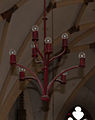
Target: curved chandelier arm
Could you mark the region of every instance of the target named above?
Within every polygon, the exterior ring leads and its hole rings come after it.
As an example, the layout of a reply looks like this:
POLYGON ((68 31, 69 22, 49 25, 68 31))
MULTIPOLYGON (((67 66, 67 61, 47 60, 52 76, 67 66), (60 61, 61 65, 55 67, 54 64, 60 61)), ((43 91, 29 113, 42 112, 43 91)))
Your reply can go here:
POLYGON ((48 94, 50 89, 53 85, 57 78, 59 77, 64 73, 69 71, 73 69, 79 68, 81 66, 78 65, 76 66, 72 66, 74 67, 69 68, 66 70, 57 75, 48 85, 47 90, 47 94, 48 94))
POLYGON ((36 80, 35 77, 31 76, 26 76, 25 79, 30 79, 33 80, 31 79, 36 80))
POLYGON ((34 41, 36 49, 39 54, 44 62, 44 58, 37 45, 37 41, 35 39, 35 43, 34 41))
POLYGON ((56 82, 60 82, 58 83, 63 84, 61 80, 60 79, 56 79, 56 82))
POLYGON ((44 90, 40 81, 36 74, 33 72, 28 68, 22 65, 18 64, 15 64, 18 66, 25 69, 26 70, 32 74, 34 79, 37 80, 38 83, 42 91, 42 94, 44 94, 44 90))
POLYGON ((61 53, 56 56, 55 56, 49 60, 49 63, 53 61, 64 54, 66 52, 66 48, 64 48, 64 49, 61 53))

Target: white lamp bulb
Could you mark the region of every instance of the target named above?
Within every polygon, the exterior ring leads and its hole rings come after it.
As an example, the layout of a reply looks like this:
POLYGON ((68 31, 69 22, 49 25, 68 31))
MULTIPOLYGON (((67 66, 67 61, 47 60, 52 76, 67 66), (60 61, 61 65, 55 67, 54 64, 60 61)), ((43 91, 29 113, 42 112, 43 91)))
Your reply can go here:
POLYGON ((9 52, 9 55, 13 55, 11 54, 16 55, 16 51, 13 49, 12 48, 9 52))
POLYGON ((46 37, 45 42, 47 45, 48 43, 52 44, 52 39, 50 37, 46 37))
POLYGON ((82 53, 79 53, 79 58, 85 58, 86 56, 84 52, 80 52, 82 53))
POLYGON ((24 68, 18 67, 18 71, 21 72, 25 72, 26 70, 24 68))
POLYGON ((61 37, 63 38, 61 39, 68 39, 69 37, 70 36, 66 33, 63 33, 61 37))
POLYGON ((36 25, 35 24, 32 28, 32 31, 38 31, 39 29, 40 28, 36 25))

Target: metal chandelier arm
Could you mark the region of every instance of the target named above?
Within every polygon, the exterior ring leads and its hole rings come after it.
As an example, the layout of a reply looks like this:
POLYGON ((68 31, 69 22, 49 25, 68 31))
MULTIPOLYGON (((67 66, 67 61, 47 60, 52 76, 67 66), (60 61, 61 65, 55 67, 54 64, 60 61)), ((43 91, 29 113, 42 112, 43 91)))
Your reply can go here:
POLYGON ((44 62, 44 58, 37 45, 37 41, 35 39, 35 43, 34 41, 36 49, 39 54, 44 62))
POLYGON ((66 52, 66 48, 64 48, 64 49, 61 53, 56 56, 55 56, 49 60, 49 63, 53 61, 61 56, 66 52))
POLYGON ((22 65, 19 64, 15 64, 18 66, 25 69, 25 70, 29 72, 33 75, 35 80, 37 80, 38 83, 42 91, 43 96, 44 94, 44 90, 42 85, 39 79, 35 73, 33 72, 28 68, 22 65))
POLYGON ((31 76, 26 76, 25 79, 31 79, 36 80, 35 77, 31 76))
POLYGON ((79 68, 81 66, 78 65, 76 66, 72 66, 74 67, 69 68, 66 70, 57 75, 48 85, 47 90, 47 94, 49 94, 49 92, 50 88, 51 88, 58 77, 59 77, 64 73, 69 71, 73 69, 79 68))

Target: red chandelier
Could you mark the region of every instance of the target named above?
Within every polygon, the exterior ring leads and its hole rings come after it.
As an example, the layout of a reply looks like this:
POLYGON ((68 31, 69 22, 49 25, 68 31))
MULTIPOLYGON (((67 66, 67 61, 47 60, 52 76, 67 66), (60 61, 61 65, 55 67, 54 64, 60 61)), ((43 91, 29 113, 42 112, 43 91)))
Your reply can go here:
POLYGON ((50 90, 56 80, 57 81, 61 83, 61 84, 65 84, 66 82, 66 80, 67 72, 73 69, 80 68, 81 66, 81 68, 85 67, 85 53, 83 52, 82 51, 79 55, 80 60, 80 64, 75 66, 73 66, 61 72, 60 74, 56 75, 52 81, 48 83, 48 69, 51 62, 53 62, 53 61, 66 53, 68 48, 68 38, 69 38, 67 33, 63 33, 62 36, 62 47, 63 51, 59 54, 58 55, 51 58, 50 59, 50 54, 51 54, 53 50, 52 47, 52 40, 51 38, 46 36, 46 19, 47 21, 46 14, 46 1, 44 0, 44 19, 43 17, 44 25, 44 55, 41 53, 37 45, 38 39, 39 41, 38 34, 39 27, 35 25, 32 28, 32 36, 33 40, 32 38, 33 43, 32 48, 32 58, 36 60, 37 60, 38 54, 39 54, 42 60, 42 62, 44 65, 44 87, 42 84, 40 80, 34 72, 28 68, 22 65, 16 63, 16 51, 14 50, 10 50, 9 55, 10 53, 10 62, 11 66, 15 65, 20 67, 19 76, 19 80, 22 81, 26 81, 24 80, 28 77, 25 77, 25 70, 29 72, 30 74, 31 72, 32 77, 29 77, 37 81, 41 89, 42 96, 41 99, 43 101, 48 101, 49 99, 49 94, 50 90), (61 79, 58 78, 60 77, 61 79))

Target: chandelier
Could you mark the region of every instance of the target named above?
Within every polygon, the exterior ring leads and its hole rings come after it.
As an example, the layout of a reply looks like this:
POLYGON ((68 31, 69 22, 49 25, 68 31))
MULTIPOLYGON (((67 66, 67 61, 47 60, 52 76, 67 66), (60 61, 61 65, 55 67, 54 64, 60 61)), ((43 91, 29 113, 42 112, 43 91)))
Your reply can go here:
POLYGON ((46 12, 46 0, 44 0, 44 19, 43 17, 44 25, 44 42, 43 40, 44 44, 44 54, 41 53, 38 47, 37 43, 39 39, 38 33, 39 29, 40 28, 36 25, 35 24, 32 28, 32 43, 33 41, 32 48, 32 57, 35 61, 36 59, 37 61, 38 55, 40 56, 42 60, 41 62, 44 66, 43 71, 44 69, 44 87, 42 84, 40 80, 36 74, 30 69, 22 65, 16 63, 16 51, 13 49, 9 51, 10 57, 10 65, 12 66, 14 65, 19 66, 19 80, 24 82, 27 77, 25 75, 25 71, 27 71, 32 74, 30 75, 33 77, 28 77, 28 78, 32 79, 31 78, 37 81, 40 87, 42 95, 41 98, 42 101, 49 101, 49 98, 50 90, 56 81, 62 83, 60 84, 65 84, 66 82, 66 80, 67 72, 77 68, 78 68, 82 67, 81 68, 85 67, 85 53, 83 52, 79 53, 79 57, 80 61, 79 65, 76 65, 69 68, 65 70, 64 70, 53 78, 53 80, 51 80, 48 84, 49 68, 48 70, 50 63, 51 63, 58 58, 63 55, 67 53, 68 47, 68 43, 69 35, 67 33, 63 33, 62 36, 62 52, 61 52, 57 55, 51 58, 50 57, 51 53, 52 55, 53 49, 52 42, 52 38, 46 36, 46 19, 47 21, 46 12))

